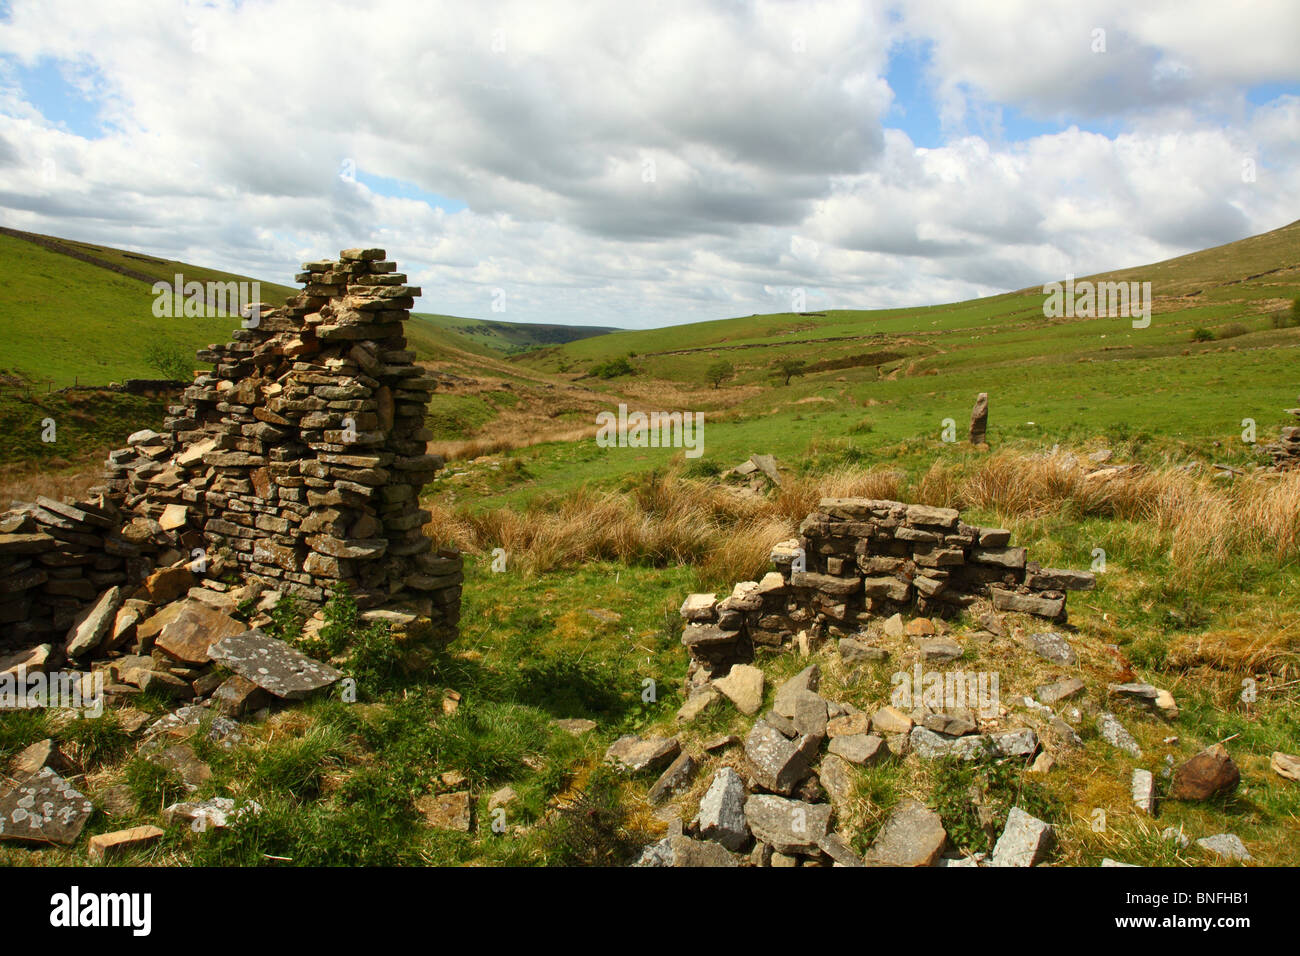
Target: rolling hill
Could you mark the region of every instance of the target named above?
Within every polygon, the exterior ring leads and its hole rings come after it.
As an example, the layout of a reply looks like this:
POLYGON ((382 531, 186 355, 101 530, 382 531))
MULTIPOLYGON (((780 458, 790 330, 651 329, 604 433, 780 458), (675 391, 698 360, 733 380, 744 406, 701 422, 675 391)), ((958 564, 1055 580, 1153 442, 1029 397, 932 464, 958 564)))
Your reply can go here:
MULTIPOLYGON (((157 318, 152 313, 154 281, 172 282, 178 273, 193 282, 260 281, 262 300, 277 304, 298 291, 296 287, 100 245, 0 228, 0 255, 13 277, 0 306, 0 334, 5 342, 0 369, 46 389, 75 384, 105 384, 130 377, 157 378, 162 372, 150 363, 150 352, 192 358, 193 352, 215 341, 226 341, 238 318, 157 318)), ((606 329, 490 321, 421 313, 413 318, 407 337, 422 359, 460 359, 467 355, 492 357, 605 333, 606 329)), ((297 263, 286 263, 286 272, 296 269, 297 263)))

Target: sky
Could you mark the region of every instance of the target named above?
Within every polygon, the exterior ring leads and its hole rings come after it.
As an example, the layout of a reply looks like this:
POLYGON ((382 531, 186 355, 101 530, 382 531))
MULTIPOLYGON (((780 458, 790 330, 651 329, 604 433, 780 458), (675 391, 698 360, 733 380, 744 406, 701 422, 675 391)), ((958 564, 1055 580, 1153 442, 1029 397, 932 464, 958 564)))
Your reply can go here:
POLYGON ((424 291, 416 310, 493 319, 642 328, 793 309, 892 308, 955 301, 1168 258, 1300 220, 1300 3, 1290 0, 895 2, 672 0, 651 4, 557 0, 424 2, 0 0, 0 225, 130 249, 288 284, 300 264, 355 246, 381 246, 424 291))

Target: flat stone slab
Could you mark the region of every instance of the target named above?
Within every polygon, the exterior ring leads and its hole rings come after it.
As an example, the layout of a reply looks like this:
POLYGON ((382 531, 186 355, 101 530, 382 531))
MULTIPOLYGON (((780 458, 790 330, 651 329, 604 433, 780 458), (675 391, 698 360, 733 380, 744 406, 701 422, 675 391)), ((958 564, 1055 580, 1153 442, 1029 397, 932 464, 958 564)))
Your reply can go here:
POLYGON ((1077 678, 1070 678, 1038 686, 1035 693, 1042 704, 1049 706, 1073 697, 1083 692, 1085 688, 1083 681, 1077 678))
POLYGON ((468 791, 422 796, 415 801, 415 807, 424 817, 426 824, 433 828, 461 832, 469 832, 472 826, 472 800, 468 791))
POLYGON ((660 805, 688 786, 698 768, 698 763, 691 754, 683 752, 666 769, 647 794, 647 798, 651 805, 660 805))
POLYGON ((772 846, 778 853, 810 855, 819 849, 818 844, 828 833, 832 808, 827 804, 814 804, 767 794, 750 796, 744 806, 745 816, 751 831, 757 839, 772 846))
POLYGON ((1073 648, 1062 634, 1055 632, 1042 632, 1030 635, 1029 640, 1034 651, 1041 657, 1052 662, 1065 665, 1072 665, 1076 663, 1077 656, 1073 648))
POLYGON ((248 630, 246 625, 215 609, 196 600, 186 598, 179 610, 170 612, 169 618, 155 638, 154 646, 171 658, 184 664, 197 665, 207 664, 210 660, 209 647, 220 640, 248 630))
POLYGON ((104 860, 130 850, 137 849, 150 845, 162 837, 165 831, 153 825, 143 825, 137 827, 100 834, 91 837, 88 847, 88 857, 93 860, 104 860))
POLYGON ((821 737, 809 736, 789 739, 778 729, 763 721, 759 721, 754 724, 744 743, 745 754, 754 770, 754 776, 761 787, 782 794, 790 794, 798 783, 809 775, 811 761, 819 749, 821 737))
POLYGON ((65 649, 67 655, 72 658, 78 658, 96 649, 108 634, 114 622, 117 612, 125 599, 125 589, 119 586, 108 589, 102 593, 95 602, 80 613, 67 633, 65 649))
POLYGON ((606 751, 605 759, 626 772, 634 773, 659 770, 674 760, 680 752, 680 742, 675 738, 655 738, 643 739, 634 735, 626 735, 613 742, 606 751))
POLYGON ((1137 758, 1141 758, 1142 752, 1136 741, 1128 731, 1113 714, 1104 711, 1096 718, 1096 726, 1101 737, 1113 746, 1126 752, 1137 758))
POLYGON ((49 767, 43 767, 0 798, 0 841, 13 841, 69 845, 76 842, 94 810, 92 802, 49 767))
POLYGON ((828 749, 831 754, 838 756, 852 763, 862 765, 868 764, 885 752, 883 738, 873 734, 853 734, 833 738, 828 749))
POLYGON ((308 657, 284 642, 266 635, 257 628, 241 634, 224 637, 209 648, 209 656, 273 695, 285 699, 301 699, 339 680, 343 675, 333 667, 308 657))
POLYGON ((196 831, 201 831, 211 828, 219 829, 233 826, 245 817, 258 814, 262 809, 260 805, 250 800, 237 804, 234 799, 227 797, 213 797, 200 802, 180 802, 167 807, 163 813, 164 820, 169 826, 178 823, 187 823, 196 831))
POLYGON ((946 844, 947 836, 940 815, 914 800, 904 800, 896 807, 879 831, 864 860, 868 866, 893 866, 918 867, 934 865, 946 844))
POLYGON ((669 836, 645 848, 633 867, 693 868, 699 867, 712 868, 725 867, 729 868, 738 867, 742 864, 742 858, 737 856, 718 843, 694 840, 684 835, 669 836))

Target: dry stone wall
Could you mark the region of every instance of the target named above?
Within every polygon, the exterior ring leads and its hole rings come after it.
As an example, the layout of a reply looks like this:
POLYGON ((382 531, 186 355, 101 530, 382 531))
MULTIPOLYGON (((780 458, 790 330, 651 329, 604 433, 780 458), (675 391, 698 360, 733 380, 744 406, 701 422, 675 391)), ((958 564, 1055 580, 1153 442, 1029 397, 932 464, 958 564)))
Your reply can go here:
POLYGON ((240 579, 317 603, 345 583, 362 609, 392 608, 426 617, 445 640, 456 634, 463 576, 459 552, 436 550, 422 529, 431 516, 417 504, 420 489, 444 463, 426 451, 425 413, 434 382, 406 347, 403 325, 418 293, 380 249, 349 249, 334 259, 307 263, 297 279, 305 288, 279 308, 257 305, 230 342, 198 353, 214 369, 197 374, 159 431, 142 430, 109 455, 105 486, 85 502, 65 503, 43 498, 0 519, 0 625, 17 641, 64 632, 110 588, 136 589, 154 569, 184 562, 211 583, 234 572, 240 579))
POLYGON ((1025 548, 1011 546, 1009 530, 966 525, 957 510, 883 500, 827 498, 800 524, 799 537, 776 545, 770 556, 776 569, 760 581, 737 583, 731 595, 718 602, 713 595, 691 595, 681 609, 687 623, 682 640, 704 674, 725 673, 735 663, 752 659, 754 645, 782 646, 802 630, 814 639, 829 636, 850 636, 872 618, 902 612, 945 617, 986 598, 995 610, 1026 613, 1060 623, 1066 619, 1066 591, 1093 588, 1095 581, 1091 573, 1043 568, 1028 559, 1025 548))
MULTIPOLYGON (((1286 426, 1281 429, 1278 439, 1263 446, 1263 452, 1270 456, 1275 470, 1284 472, 1300 468, 1300 426, 1286 426)), ((1287 409, 1289 415, 1300 418, 1300 408, 1287 409)))

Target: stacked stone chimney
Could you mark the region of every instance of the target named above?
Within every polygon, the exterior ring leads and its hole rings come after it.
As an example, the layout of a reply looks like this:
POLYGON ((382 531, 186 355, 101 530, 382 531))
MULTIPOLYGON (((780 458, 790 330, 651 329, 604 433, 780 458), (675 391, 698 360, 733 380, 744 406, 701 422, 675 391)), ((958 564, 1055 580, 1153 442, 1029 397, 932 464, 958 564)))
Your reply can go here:
POLYGON ((426 452, 425 412, 434 380, 415 364, 402 329, 419 290, 410 286, 381 249, 348 249, 336 260, 310 261, 296 278, 305 288, 282 307, 254 306, 231 342, 198 353, 214 370, 197 376, 165 423, 164 432, 133 435, 132 447, 110 455, 109 496, 128 513, 173 526, 198 559, 236 566, 242 576, 317 603, 343 581, 363 609, 399 604, 454 632, 458 617, 462 564, 457 552, 436 552, 421 529, 431 516, 417 504, 420 489, 444 463, 426 452))

